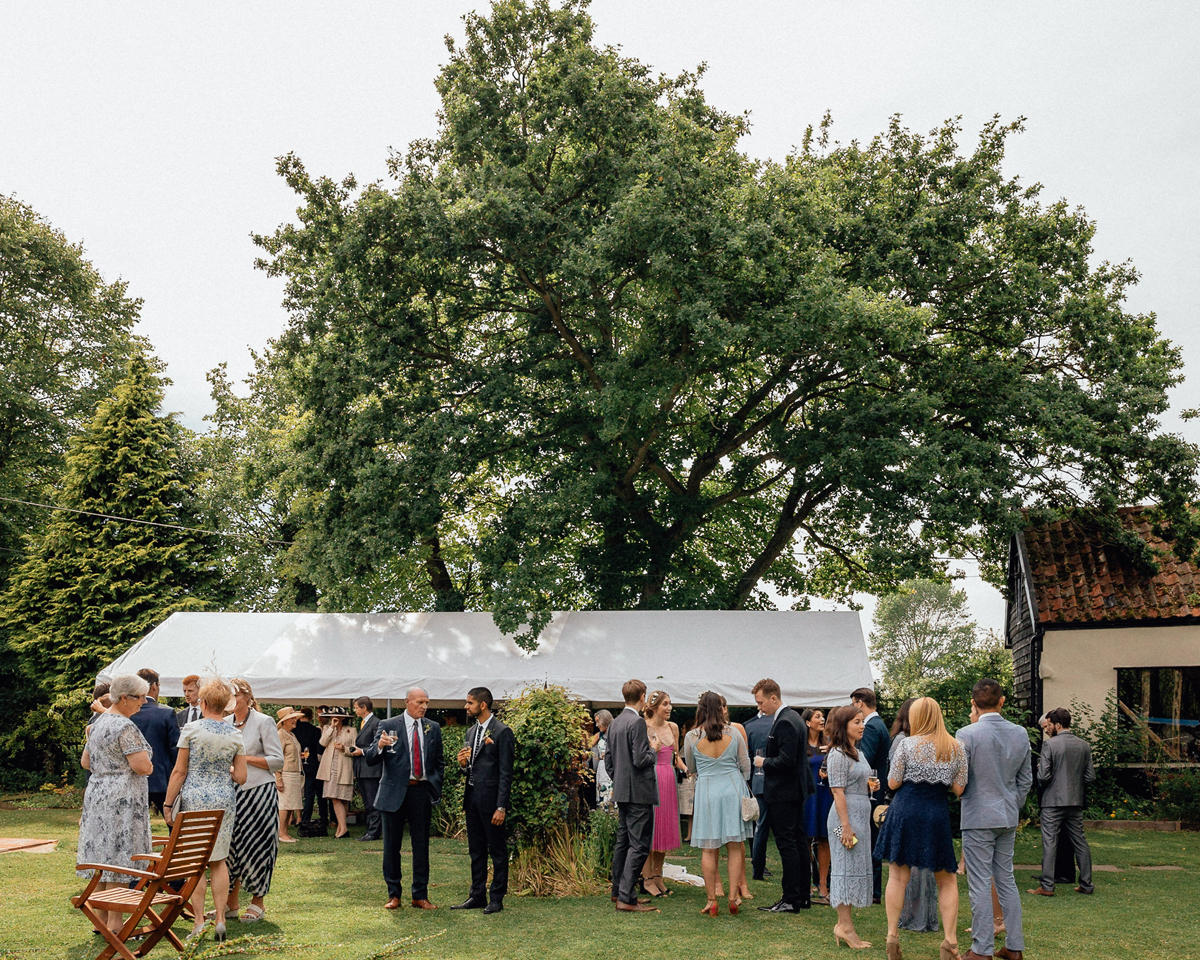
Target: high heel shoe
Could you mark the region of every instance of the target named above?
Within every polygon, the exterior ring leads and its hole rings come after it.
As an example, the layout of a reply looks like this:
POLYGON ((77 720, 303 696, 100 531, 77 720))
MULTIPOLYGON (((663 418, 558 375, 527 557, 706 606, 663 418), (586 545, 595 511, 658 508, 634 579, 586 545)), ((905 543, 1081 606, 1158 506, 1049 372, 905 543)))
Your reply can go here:
POLYGON ((868 949, 872 946, 870 942, 864 941, 856 935, 857 942, 852 942, 849 937, 838 924, 834 926, 833 931, 835 938, 835 946, 840 946, 843 941, 850 949, 868 949))
POLYGON ((957 943, 952 944, 945 938, 939 946, 939 960, 960 960, 957 943))
POLYGON ((214 941, 217 943, 223 943, 226 939, 226 926, 224 922, 215 925, 214 930, 214 941))
POLYGON ((700 912, 703 914, 714 918, 717 917, 719 912, 717 903, 714 899, 713 901, 709 901, 705 908, 700 912))
POLYGON ((730 898, 728 902, 728 910, 731 915, 738 915, 742 900, 739 898, 730 898))
POLYGON ((898 935, 896 937, 888 936, 885 945, 887 960, 902 960, 902 955, 898 935))
POLYGON ((185 943, 191 943, 201 938, 203 934, 205 926, 205 923, 202 921, 195 926, 191 932, 185 938, 185 943))

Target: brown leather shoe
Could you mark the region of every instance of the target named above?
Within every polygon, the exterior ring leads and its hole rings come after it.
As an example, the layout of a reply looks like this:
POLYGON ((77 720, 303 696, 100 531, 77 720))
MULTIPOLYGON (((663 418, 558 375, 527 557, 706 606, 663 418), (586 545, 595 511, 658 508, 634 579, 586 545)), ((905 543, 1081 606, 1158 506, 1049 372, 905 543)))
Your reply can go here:
MULTIPOLYGON (((640 904, 646 904, 650 902, 648 898, 638 898, 637 902, 640 904)), ((618 896, 611 897, 611 902, 615 904, 619 902, 618 896)))
POLYGON ((1075 892, 1082 894, 1091 895, 1094 893, 1094 889, 1085 889, 1081 886, 1076 886, 1074 889, 1075 892))
POLYGON ((973 949, 969 949, 966 954, 962 955, 961 960, 992 960, 992 957, 987 955, 980 955, 974 952, 973 949))
POLYGON ((403 902, 397 897, 392 897, 384 904, 384 909, 392 910, 400 908, 403 902))
POLYGON ((434 910, 438 907, 426 899, 413 899, 411 902, 412 907, 424 910, 434 910))
POLYGON ((1056 892, 1047 890, 1041 887, 1032 889, 1025 891, 1030 894, 1048 897, 1054 897, 1056 892))
POLYGON ((1023 960, 1023 951, 1010 950, 1006 947, 1001 947, 995 951, 995 957, 1005 960, 1023 960))
POLYGON ((616 904, 616 910, 620 911, 639 912, 660 912, 654 907, 647 903, 639 902, 635 904, 626 903, 619 900, 616 904))

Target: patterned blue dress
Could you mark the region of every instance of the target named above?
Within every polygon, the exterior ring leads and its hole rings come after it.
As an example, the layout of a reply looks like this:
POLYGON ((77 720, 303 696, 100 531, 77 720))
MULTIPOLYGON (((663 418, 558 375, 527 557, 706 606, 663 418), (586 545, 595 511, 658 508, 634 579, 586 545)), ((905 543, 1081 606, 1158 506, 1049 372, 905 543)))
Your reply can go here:
POLYGON ((889 779, 901 782, 901 787, 896 791, 877 839, 874 856, 883 861, 935 871, 957 872, 957 861, 953 845, 949 815, 948 794, 951 784, 966 785, 968 772, 965 752, 956 744, 956 751, 949 761, 937 761, 935 744, 927 738, 909 736, 900 745, 890 766, 889 779))
POLYGON ((696 749, 701 730, 692 730, 685 739, 684 750, 685 762, 689 770, 697 774, 690 845, 702 849, 717 849, 729 843, 751 839, 754 833, 755 821, 743 821, 741 814, 741 798, 749 795, 746 781, 749 774, 750 764, 746 745, 739 734, 729 726, 723 731, 732 738, 720 756, 713 758, 696 749))
POLYGON ((829 900, 831 906, 848 905, 855 907, 864 907, 872 905, 873 889, 870 837, 871 808, 868 784, 870 767, 862 752, 854 762, 841 749, 831 749, 828 755, 827 770, 829 788, 839 787, 844 789, 849 820, 858 842, 848 850, 838 838, 834 828, 841 828, 841 822, 835 802, 828 812, 826 821, 831 855, 830 869, 829 900))
MULTIPOLYGON (((103 713, 93 723, 86 739, 91 774, 85 792, 80 821, 77 863, 96 863, 145 870, 147 862, 131 860, 134 855, 152 853, 147 776, 136 774, 129 765, 127 755, 150 750, 148 743, 130 719, 115 713, 103 713)), ((102 882, 128 883, 132 878, 126 874, 106 870, 101 877, 102 882)), ((77 871, 79 876, 90 878, 92 871, 77 871)))
POLYGON ((235 821, 237 786, 232 779, 230 770, 234 757, 244 753, 242 732, 228 723, 202 718, 186 725, 180 735, 178 749, 189 749, 187 776, 180 791, 181 811, 208 810, 221 810, 225 812, 210 860, 214 862, 223 860, 227 857, 235 821))

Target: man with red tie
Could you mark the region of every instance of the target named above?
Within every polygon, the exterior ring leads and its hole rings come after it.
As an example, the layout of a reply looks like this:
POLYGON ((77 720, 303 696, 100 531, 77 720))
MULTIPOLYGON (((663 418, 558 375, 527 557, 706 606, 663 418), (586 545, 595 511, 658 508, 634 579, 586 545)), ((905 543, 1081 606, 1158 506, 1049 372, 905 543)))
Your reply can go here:
POLYGON ((430 827, 432 808, 440 798, 444 764, 440 725, 425 718, 429 700, 425 690, 415 688, 407 692, 405 711, 400 716, 381 721, 379 739, 364 749, 364 755, 372 762, 382 760, 382 771, 375 806, 382 816, 383 874, 389 897, 384 909, 395 909, 401 906, 403 897, 401 851, 404 829, 407 822, 412 842, 412 868, 411 903, 413 907, 429 910, 437 908, 428 900, 430 827))

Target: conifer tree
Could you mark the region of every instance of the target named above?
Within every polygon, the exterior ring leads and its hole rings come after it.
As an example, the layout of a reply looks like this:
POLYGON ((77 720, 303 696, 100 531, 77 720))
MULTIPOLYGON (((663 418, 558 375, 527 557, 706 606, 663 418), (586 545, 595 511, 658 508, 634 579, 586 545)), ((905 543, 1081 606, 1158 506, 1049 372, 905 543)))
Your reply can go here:
POLYGON ((186 467, 181 454, 181 428, 172 417, 157 414, 163 396, 162 385, 143 356, 129 362, 127 376, 99 406, 93 419, 70 443, 58 506, 63 508, 27 546, 27 558, 11 579, 0 613, 27 678, 52 695, 91 685, 96 672, 173 611, 204 609, 212 597, 216 578, 206 537, 172 527, 199 525, 186 467))

